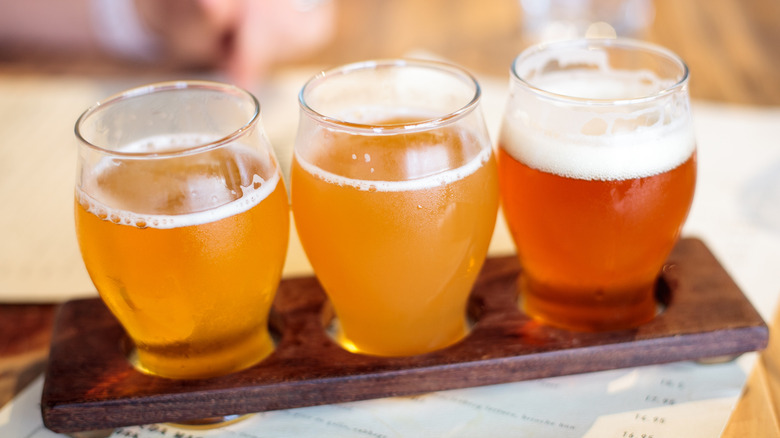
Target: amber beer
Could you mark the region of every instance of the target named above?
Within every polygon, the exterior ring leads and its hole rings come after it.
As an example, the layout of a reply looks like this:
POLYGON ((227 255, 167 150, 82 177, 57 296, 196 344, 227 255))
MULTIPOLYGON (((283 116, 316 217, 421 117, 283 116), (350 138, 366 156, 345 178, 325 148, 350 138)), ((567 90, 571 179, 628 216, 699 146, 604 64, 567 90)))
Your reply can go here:
POLYGON ((659 310, 654 291, 662 266, 677 241, 692 202, 696 178, 696 154, 687 91, 687 67, 674 54, 656 46, 618 39, 572 41, 533 47, 519 56, 513 67, 513 91, 505 112, 499 142, 499 171, 503 210, 522 265, 519 287, 522 310, 546 324, 577 330, 600 331, 633 327, 652 320, 659 310))
POLYGON ((287 244, 288 206, 284 185, 277 172, 271 173, 261 184, 251 176, 265 174, 260 158, 248 148, 231 146, 204 154, 172 159, 126 160, 118 167, 106 160, 76 192, 76 230, 85 265, 103 300, 125 328, 135 345, 138 365, 150 373, 171 378, 200 378, 223 374, 244 368, 257 362, 274 349, 267 326, 267 315, 279 281, 287 244), (226 177, 215 178, 214 167, 231 168, 226 177), (151 193, 143 188, 151 184, 156 186, 151 193))
MULTIPOLYGON (((361 353, 385 356, 413 355, 445 347, 463 338, 467 334, 466 301, 485 257, 492 234, 498 203, 498 183, 495 160, 490 148, 465 130, 450 126, 431 131, 385 136, 362 136, 339 131, 317 138, 318 143, 306 158, 296 153, 292 169, 292 203, 297 230, 306 253, 334 307, 338 321, 337 339, 347 349, 361 353)), ((375 121, 377 126, 400 121, 375 121)))
POLYGON ((636 325, 651 320, 657 311, 653 288, 660 269, 678 238, 692 200, 696 175, 695 153, 690 155, 684 162, 667 171, 649 176, 620 179, 581 179, 532 168, 511 156, 506 145, 500 145, 499 160, 504 213, 513 237, 518 244, 518 251, 524 271, 521 288, 524 311, 556 325, 583 330, 595 330, 636 325))

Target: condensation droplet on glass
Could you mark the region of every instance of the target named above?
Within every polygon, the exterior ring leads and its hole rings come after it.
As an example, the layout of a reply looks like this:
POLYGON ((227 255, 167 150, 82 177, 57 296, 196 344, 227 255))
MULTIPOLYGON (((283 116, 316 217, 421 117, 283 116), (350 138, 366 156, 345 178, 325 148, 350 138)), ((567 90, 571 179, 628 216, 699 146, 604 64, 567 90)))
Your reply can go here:
POLYGON ((365 155, 364 153, 364 158, 366 163, 370 162, 371 158, 369 154, 367 152, 365 155))
POLYGON ((355 160, 357 159, 357 155, 356 154, 352 154, 352 159, 355 160))

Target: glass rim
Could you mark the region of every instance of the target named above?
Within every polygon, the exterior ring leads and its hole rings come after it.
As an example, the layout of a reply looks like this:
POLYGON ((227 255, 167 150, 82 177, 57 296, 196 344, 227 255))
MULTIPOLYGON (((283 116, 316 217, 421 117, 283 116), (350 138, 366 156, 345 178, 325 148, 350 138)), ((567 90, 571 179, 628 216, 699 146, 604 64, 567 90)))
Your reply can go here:
POLYGON ((122 91, 97 102, 84 111, 78 118, 74 127, 74 131, 77 138, 82 144, 92 149, 107 155, 130 158, 159 158, 189 155, 215 149, 232 142, 246 134, 259 120, 261 112, 260 102, 252 93, 238 86, 214 81, 200 80, 177 80, 151 83, 122 91), (93 115, 110 106, 136 98, 163 92, 194 90, 211 90, 234 95, 244 98, 253 105, 254 109, 247 122, 218 139, 193 145, 170 151, 144 152, 125 152, 104 147, 87 140, 81 131, 82 125, 93 115))
POLYGON ((690 75, 690 70, 682 58, 674 52, 660 45, 629 38, 619 37, 617 38, 582 38, 540 43, 529 47, 521 52, 513 61, 510 69, 512 80, 522 85, 535 94, 541 97, 558 102, 575 105, 598 106, 618 106, 639 104, 653 101, 674 93, 686 86, 690 75), (579 97, 556 93, 537 87, 522 77, 517 70, 520 63, 530 57, 548 50, 564 47, 577 47, 584 49, 613 47, 639 51, 671 61, 680 68, 680 77, 674 84, 654 93, 643 96, 624 98, 600 99, 579 97))
POLYGON ((472 112, 479 104, 481 97, 481 87, 475 76, 463 68, 455 64, 441 61, 409 58, 399 58, 395 59, 382 59, 362 61, 348 64, 322 71, 308 80, 299 91, 298 96, 299 105, 305 114, 321 123, 332 127, 377 135, 385 135, 396 134, 400 132, 409 133, 428 130, 454 123, 472 112), (356 71, 400 68, 404 67, 416 67, 439 72, 463 79, 465 83, 471 84, 474 90, 470 100, 454 111, 435 117, 417 120, 412 122, 379 125, 375 124, 352 122, 324 114, 311 107, 306 100, 305 96, 309 90, 320 85, 328 79, 338 75, 346 75, 356 71))

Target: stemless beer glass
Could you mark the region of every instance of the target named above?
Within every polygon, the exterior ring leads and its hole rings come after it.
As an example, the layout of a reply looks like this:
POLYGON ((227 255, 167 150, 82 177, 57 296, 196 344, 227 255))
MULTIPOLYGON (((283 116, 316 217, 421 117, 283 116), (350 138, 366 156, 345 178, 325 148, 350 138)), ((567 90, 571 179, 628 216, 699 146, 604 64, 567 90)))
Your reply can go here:
POLYGON ((289 204, 276 159, 260 123, 260 105, 250 93, 235 87, 213 82, 163 82, 127 91, 91 107, 78 120, 75 131, 80 142, 75 197, 76 231, 84 263, 103 301, 122 324, 135 346, 133 360, 139 369, 158 376, 179 379, 207 378, 251 367, 274 349, 267 325, 268 314, 281 274, 288 242, 289 204))
POLYGON ((404 356, 424 353, 454 344, 468 333, 466 310, 467 298, 484 261, 496 219, 498 200, 498 178, 495 160, 479 106, 480 88, 472 76, 456 66, 434 62, 406 60, 386 60, 352 64, 319 74, 305 84, 300 93, 301 116, 294 151, 291 188, 293 212, 301 243, 335 311, 337 321, 336 338, 349 351, 382 356, 404 356))
POLYGON ((595 331, 633 327, 651 320, 658 311, 653 289, 663 264, 676 242, 692 202, 696 176, 696 151, 689 104, 687 67, 678 56, 660 47, 635 41, 619 40, 576 40, 532 47, 519 55, 512 66, 511 89, 499 139, 499 171, 504 212, 521 261, 520 298, 525 313, 552 325, 578 330, 595 331))

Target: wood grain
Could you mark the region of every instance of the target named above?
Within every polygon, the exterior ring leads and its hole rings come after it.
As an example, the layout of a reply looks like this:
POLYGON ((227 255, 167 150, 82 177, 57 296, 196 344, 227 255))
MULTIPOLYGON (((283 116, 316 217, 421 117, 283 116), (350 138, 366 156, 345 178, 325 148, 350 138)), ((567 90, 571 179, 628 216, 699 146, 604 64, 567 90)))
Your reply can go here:
POLYGON ((17 305, 0 305, 0 406, 4 405, 17 393, 26 387, 29 383, 43 372, 46 363, 51 336, 53 320, 57 305, 17 305))
POLYGON ((98 299, 75 301, 64 304, 56 322, 42 399, 43 421, 53 431, 67 432, 192 419, 395 396, 685 360, 729 356, 765 348, 769 331, 755 310, 700 239, 683 239, 676 247, 663 271, 659 299, 667 308, 651 322, 631 330, 596 333, 573 332, 543 325, 522 314, 516 306, 518 266, 515 256, 488 259, 470 300, 470 313, 475 323, 468 337, 451 347, 424 355, 395 358, 386 358, 349 353, 333 343, 323 326, 323 313, 327 300, 314 276, 284 280, 279 288, 272 320, 280 339, 274 354, 250 369, 218 378, 185 381, 160 378, 138 372, 127 362, 122 346, 124 331, 98 299))

